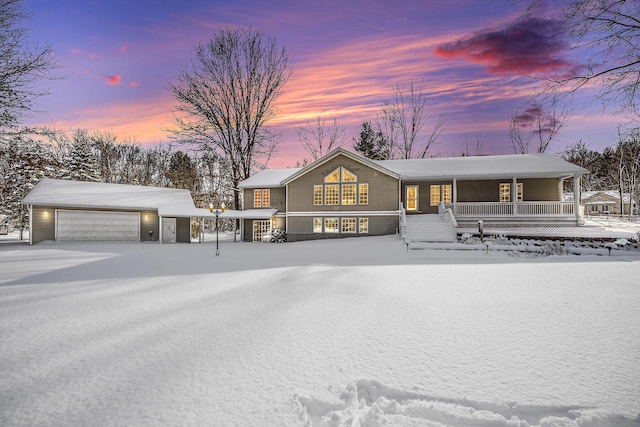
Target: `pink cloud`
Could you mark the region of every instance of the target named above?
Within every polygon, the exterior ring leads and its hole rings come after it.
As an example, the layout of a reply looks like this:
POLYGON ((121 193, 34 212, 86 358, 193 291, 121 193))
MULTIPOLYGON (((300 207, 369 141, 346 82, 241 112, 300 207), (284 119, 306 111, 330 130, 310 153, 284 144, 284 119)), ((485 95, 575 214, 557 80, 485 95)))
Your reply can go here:
POLYGON ((139 85, 139 83, 135 81, 132 81, 127 84, 131 87, 138 87, 139 85))
POLYGON ((514 22, 501 29, 487 30, 438 46, 434 51, 437 56, 447 59, 461 58, 474 63, 485 64, 487 72, 494 74, 519 74, 532 75, 540 73, 557 73, 567 77, 575 74, 579 67, 574 63, 562 57, 568 47, 567 43, 561 39, 559 22, 555 20, 531 17, 524 20, 514 22))
POLYGON ((72 48, 71 51, 72 55, 85 55, 89 57, 91 59, 95 59, 100 58, 100 55, 94 53, 88 52, 86 52, 80 49, 74 48, 72 48))
POLYGON ((122 54, 126 53, 127 49, 128 49, 129 45, 128 43, 124 43, 121 47, 120 49, 120 53, 122 54))
POLYGON ((111 76, 105 75, 103 77, 106 81, 108 85, 119 85, 121 82, 121 75, 115 75, 111 76))

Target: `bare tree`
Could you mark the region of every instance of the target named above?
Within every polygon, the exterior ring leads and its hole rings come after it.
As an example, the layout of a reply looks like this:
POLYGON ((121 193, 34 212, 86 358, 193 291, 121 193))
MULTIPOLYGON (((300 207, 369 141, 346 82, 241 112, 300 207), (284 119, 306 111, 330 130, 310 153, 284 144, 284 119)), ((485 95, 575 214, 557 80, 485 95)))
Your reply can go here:
POLYGON ((36 87, 36 82, 48 77, 47 72, 61 67, 56 60, 54 50, 48 45, 41 47, 37 45, 30 47, 27 39, 29 28, 22 23, 27 20, 30 15, 22 10, 22 0, 0 0, 0 130, 17 126, 22 116, 32 110, 32 104, 33 100, 46 94, 46 90, 36 87))
MULTIPOLYGON (((578 141, 566 147, 560 155, 563 159, 576 165, 585 168, 591 172, 582 176, 580 181, 582 191, 588 191, 603 190, 607 188, 606 177, 602 175, 602 156, 599 152, 592 150, 582 141, 578 141)), ((566 191, 572 191, 568 181, 564 181, 567 184, 566 191)))
MULTIPOLYGON (((198 150, 205 152, 219 152, 230 164, 234 189, 242 179, 248 178, 257 165, 257 159, 261 156, 269 158, 278 140, 278 136, 270 132, 266 124, 276 113, 274 104, 291 74, 286 48, 279 48, 275 38, 251 27, 227 27, 221 29, 206 43, 198 45, 190 65, 177 74, 175 83, 171 84, 168 89, 177 101, 175 120, 177 127, 173 132, 179 141, 195 145, 198 150)), ((234 197, 235 203, 239 207, 239 194, 237 190, 234 197)))
POLYGON ((561 129, 568 118, 569 114, 568 108, 564 107, 558 111, 557 105, 558 101, 555 95, 549 102, 546 108, 543 104, 535 102, 530 103, 527 109, 521 113, 517 111, 509 119, 509 134, 515 154, 523 154, 528 153, 530 149, 535 149, 535 153, 545 153, 553 139, 561 129))
POLYGON ((436 142, 444 127, 444 115, 439 115, 436 119, 432 131, 427 137, 423 137, 421 128, 432 118, 427 109, 427 96, 422 88, 416 87, 412 81, 405 93, 397 83, 390 99, 385 100, 382 110, 382 114, 379 118, 387 140, 394 146, 394 157, 406 159, 413 158, 423 158, 427 156, 427 152, 436 142))
POLYGON ((345 125, 339 125, 335 118, 330 126, 326 126, 326 119, 317 116, 317 122, 312 125, 309 120, 306 127, 296 127, 295 131, 302 146, 314 161, 336 148, 341 147, 345 144, 346 140, 345 134, 346 130, 345 125))
POLYGON ((479 132, 476 135, 474 143, 474 148, 473 152, 470 150, 469 141, 465 134, 465 150, 462 154, 463 157, 476 156, 481 156, 482 154, 484 143, 486 137, 479 132))
MULTIPOLYGON (((581 63, 576 65, 569 75, 555 76, 548 76, 548 81, 552 83, 552 88, 561 92, 567 91, 572 92, 585 86, 600 85, 599 97, 605 105, 615 106, 616 110, 627 115, 637 122, 640 118, 640 42, 640 2, 636 0, 562 0, 560 18, 563 34, 576 57, 585 59, 581 63)), ((526 13, 537 13, 537 6, 545 2, 541 0, 526 0, 526 13)))
POLYGON ((640 129, 634 129, 623 131, 619 130, 615 150, 618 162, 617 175, 618 173, 618 186, 620 198, 620 212, 624 215, 624 193, 629 194, 629 214, 631 214, 631 199, 637 196, 640 178, 640 129))

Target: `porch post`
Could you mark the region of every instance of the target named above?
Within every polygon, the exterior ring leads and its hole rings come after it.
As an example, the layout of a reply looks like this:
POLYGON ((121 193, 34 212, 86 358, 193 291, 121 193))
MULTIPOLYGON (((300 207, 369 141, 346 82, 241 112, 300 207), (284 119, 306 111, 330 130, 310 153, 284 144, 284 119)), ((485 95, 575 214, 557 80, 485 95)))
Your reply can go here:
POLYGON ((579 210, 581 197, 580 191, 580 187, 581 175, 575 174, 573 178, 573 182, 574 204, 574 212, 576 219, 576 224, 580 226, 580 208, 579 210))
POLYGON ((513 215, 517 215, 517 180, 515 175, 512 179, 511 194, 513 210, 513 215))
POLYGON ((159 216, 159 243, 163 243, 163 220, 162 216, 159 216))
POLYGON ((453 195, 452 193, 453 201, 453 211, 454 215, 456 214, 457 194, 457 179, 455 176, 453 179, 453 195))

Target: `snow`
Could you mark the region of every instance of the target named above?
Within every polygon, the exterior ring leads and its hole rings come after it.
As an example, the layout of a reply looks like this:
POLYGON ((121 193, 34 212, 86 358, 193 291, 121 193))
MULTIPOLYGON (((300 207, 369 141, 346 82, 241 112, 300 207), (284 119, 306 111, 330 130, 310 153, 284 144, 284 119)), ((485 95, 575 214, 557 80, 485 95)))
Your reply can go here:
POLYGON ((611 256, 559 256, 518 258, 501 251, 461 251, 438 248, 407 252, 397 236, 276 244, 234 243, 232 237, 221 234, 220 257, 215 257, 215 239, 208 235, 204 244, 112 243, 47 243, 31 246, 6 241, 0 245, 0 425, 189 425, 296 426, 640 426, 640 297, 638 252, 611 256))
POLYGON ((67 207, 138 209, 157 209, 160 216, 203 217, 209 217, 213 215, 205 208, 196 208, 188 190, 123 184, 64 180, 42 178, 23 200, 24 204, 33 205, 67 207))
POLYGON ((460 179, 511 179, 515 176, 526 178, 570 177, 587 173, 588 170, 547 154, 531 154, 437 158, 390 160, 372 161, 340 148, 320 159, 301 169, 296 168, 282 169, 270 169, 264 170, 241 182, 239 188, 266 188, 282 186, 288 181, 294 178, 296 174, 303 173, 316 167, 336 155, 343 154, 362 162, 366 162, 398 175, 402 180, 413 179, 439 179, 456 177, 460 179))
POLYGON ((480 156, 394 160, 376 161, 376 163, 401 175, 402 179, 434 179, 446 177, 455 177, 462 179, 512 178, 516 176, 520 178, 535 178, 571 176, 575 174, 583 175, 588 170, 547 154, 519 154, 517 155, 480 156))

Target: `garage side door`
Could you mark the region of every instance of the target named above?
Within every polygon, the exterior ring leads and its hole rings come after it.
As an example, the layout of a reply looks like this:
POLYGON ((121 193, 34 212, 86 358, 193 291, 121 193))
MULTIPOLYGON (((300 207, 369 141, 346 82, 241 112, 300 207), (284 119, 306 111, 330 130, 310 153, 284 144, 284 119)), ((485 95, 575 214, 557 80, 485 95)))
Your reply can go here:
POLYGON ((58 210, 56 216, 56 239, 59 241, 139 241, 139 213, 135 212, 116 212, 94 211, 74 211, 58 210))

